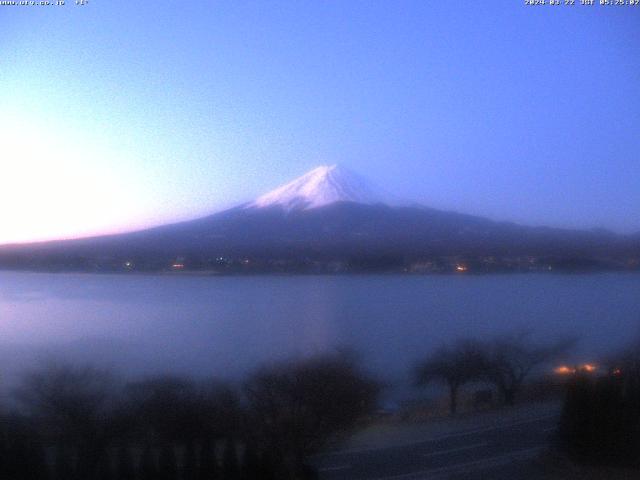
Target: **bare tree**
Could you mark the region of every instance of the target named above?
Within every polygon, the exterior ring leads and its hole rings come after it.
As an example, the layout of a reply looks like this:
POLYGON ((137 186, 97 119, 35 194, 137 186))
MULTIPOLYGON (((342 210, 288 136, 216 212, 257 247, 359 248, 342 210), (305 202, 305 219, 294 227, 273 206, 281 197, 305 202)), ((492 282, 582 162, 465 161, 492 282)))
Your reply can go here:
POLYGON ((362 416, 371 412, 375 407, 379 387, 375 381, 359 370, 352 359, 339 355, 326 355, 263 369, 254 374, 246 384, 245 391, 249 403, 251 428, 258 436, 257 440, 270 458, 278 459, 281 479, 300 478, 305 475, 304 460, 306 456, 315 452, 336 434, 348 431, 362 416))
POLYGON ((424 385, 434 382, 444 383, 449 390, 450 412, 453 416, 457 411, 459 390, 465 384, 480 379, 486 370, 486 358, 482 345, 475 341, 467 339, 462 339, 450 346, 444 346, 440 348, 418 365, 415 373, 417 385, 424 385))
POLYGON ((485 371, 484 375, 487 380, 495 385, 506 405, 513 405, 520 390, 525 380, 536 367, 553 360, 566 353, 575 343, 575 339, 571 338, 562 339, 550 344, 539 344, 532 341, 530 332, 526 331, 501 336, 489 342, 484 346, 485 356, 485 371))

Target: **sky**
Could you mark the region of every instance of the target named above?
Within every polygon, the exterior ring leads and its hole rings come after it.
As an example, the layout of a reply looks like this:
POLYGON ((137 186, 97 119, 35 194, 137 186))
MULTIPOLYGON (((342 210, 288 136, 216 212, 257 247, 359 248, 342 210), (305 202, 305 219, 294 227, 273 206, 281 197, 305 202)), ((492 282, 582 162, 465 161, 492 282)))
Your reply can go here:
POLYGON ((519 0, 485 2, 363 1, 158 1, 90 0, 84 7, 67 0, 65 6, 0 6, 0 243, 74 237, 130 230, 205 215, 251 199, 322 164, 343 164, 393 193, 428 206, 528 224, 586 228, 601 227, 620 232, 640 232, 640 6, 527 6, 519 0))

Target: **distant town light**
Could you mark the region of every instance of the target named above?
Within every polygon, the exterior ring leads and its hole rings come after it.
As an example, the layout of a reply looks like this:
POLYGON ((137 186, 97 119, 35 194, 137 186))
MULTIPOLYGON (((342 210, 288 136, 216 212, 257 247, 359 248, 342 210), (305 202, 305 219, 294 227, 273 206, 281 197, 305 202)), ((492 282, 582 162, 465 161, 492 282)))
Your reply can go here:
POLYGON ((457 264, 456 267, 456 271, 460 272, 464 272, 467 271, 468 267, 465 265, 461 264, 457 264))
POLYGON ((592 364, 584 364, 581 369, 587 372, 593 372, 597 369, 596 365, 592 364))
POLYGON ((182 263, 174 263, 173 265, 172 263, 172 268, 177 269, 182 269, 184 268, 184 264, 182 263))

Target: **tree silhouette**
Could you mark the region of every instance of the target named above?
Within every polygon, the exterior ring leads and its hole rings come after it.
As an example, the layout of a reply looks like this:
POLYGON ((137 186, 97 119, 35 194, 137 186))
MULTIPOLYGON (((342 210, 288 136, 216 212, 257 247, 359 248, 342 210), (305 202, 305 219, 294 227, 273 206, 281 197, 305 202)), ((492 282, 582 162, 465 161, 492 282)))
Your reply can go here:
POLYGON ((484 345, 486 370, 484 374, 485 378, 496 386, 502 397, 503 401, 506 405, 513 405, 520 390, 525 380, 537 366, 550 361, 566 353, 575 343, 575 339, 571 338, 562 339, 550 344, 536 344, 530 338, 530 331, 500 336, 484 345))
POLYGON ((486 358, 481 343, 463 338, 451 346, 443 346, 429 356, 417 366, 415 373, 416 383, 420 385, 426 385, 432 382, 444 383, 448 388, 450 401, 449 410, 452 415, 457 414, 459 389, 465 384, 474 381, 479 380, 486 371, 486 358))
POLYGON ((353 427, 360 418, 370 413, 375 407, 379 388, 376 382, 358 368, 353 359, 343 355, 325 355, 261 369, 252 376, 245 386, 245 391, 249 404, 249 421, 258 440, 276 462, 282 478, 293 478, 299 475, 307 455, 317 452, 331 438, 337 434, 346 432, 353 427))

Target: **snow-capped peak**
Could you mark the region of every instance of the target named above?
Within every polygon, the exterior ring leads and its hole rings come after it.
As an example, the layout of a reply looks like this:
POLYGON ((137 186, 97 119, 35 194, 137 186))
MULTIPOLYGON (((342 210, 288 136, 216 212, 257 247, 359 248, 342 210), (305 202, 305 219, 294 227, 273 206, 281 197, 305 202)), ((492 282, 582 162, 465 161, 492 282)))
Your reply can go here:
POLYGON ((348 169, 335 165, 324 166, 316 168, 296 179, 259 197, 254 201, 247 204, 245 208, 261 208, 275 206, 280 206, 287 210, 315 208, 341 201, 369 204, 382 203, 389 203, 389 195, 376 190, 361 177, 348 169))

